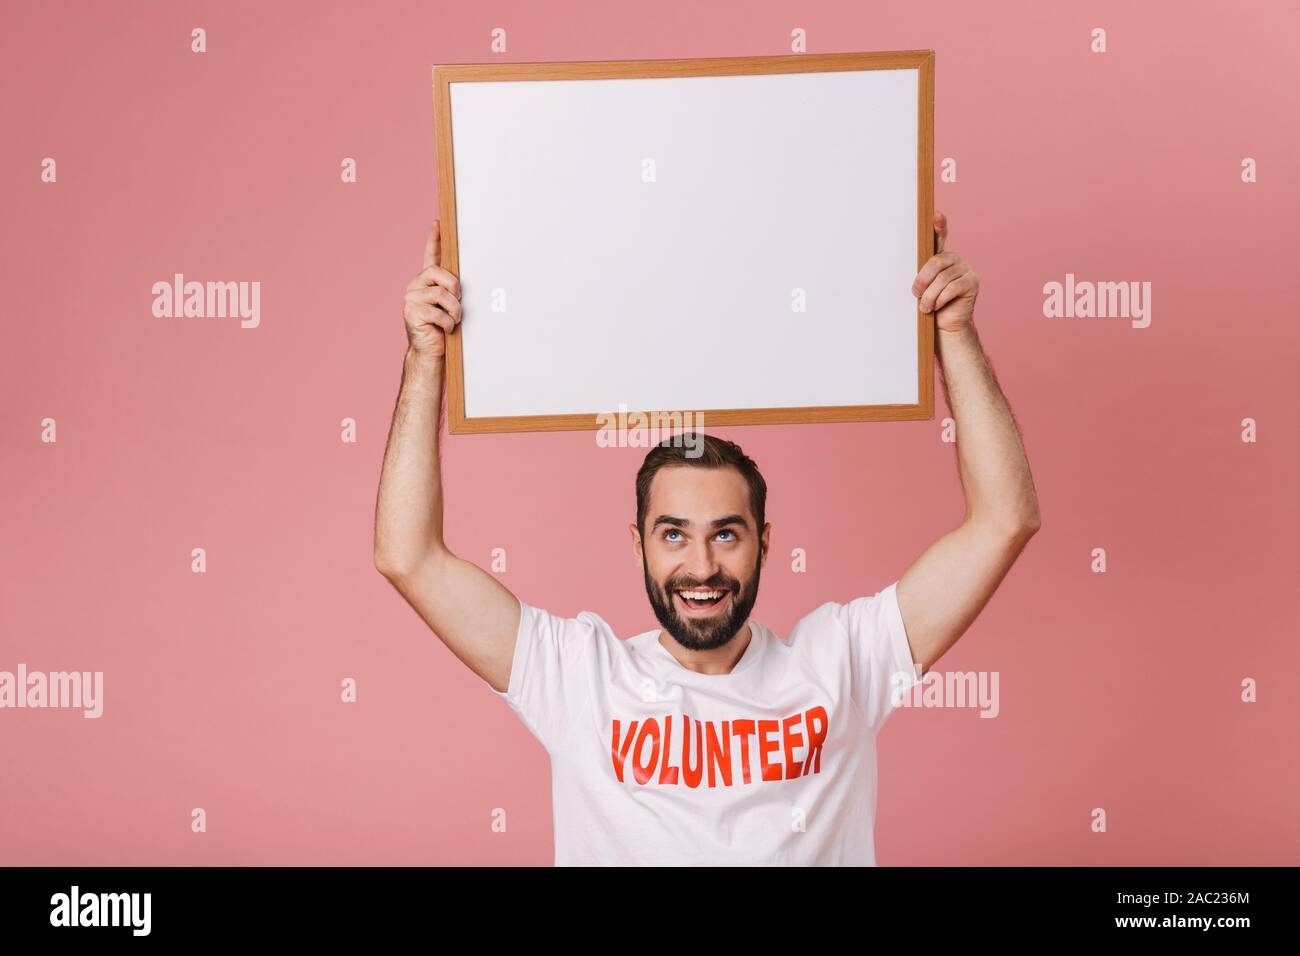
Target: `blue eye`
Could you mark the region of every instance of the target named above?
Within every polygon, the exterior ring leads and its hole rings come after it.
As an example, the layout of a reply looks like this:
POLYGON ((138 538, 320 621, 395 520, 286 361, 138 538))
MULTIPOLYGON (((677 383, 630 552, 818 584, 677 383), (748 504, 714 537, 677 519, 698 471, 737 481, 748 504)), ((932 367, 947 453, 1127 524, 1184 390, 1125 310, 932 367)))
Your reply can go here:
MULTIPOLYGON (((669 535, 682 534, 678 529, 669 529, 664 534, 664 540, 670 540, 669 535)), ((717 533, 720 535, 730 535, 732 536, 731 540, 735 540, 735 532, 729 529, 725 529, 717 533)))

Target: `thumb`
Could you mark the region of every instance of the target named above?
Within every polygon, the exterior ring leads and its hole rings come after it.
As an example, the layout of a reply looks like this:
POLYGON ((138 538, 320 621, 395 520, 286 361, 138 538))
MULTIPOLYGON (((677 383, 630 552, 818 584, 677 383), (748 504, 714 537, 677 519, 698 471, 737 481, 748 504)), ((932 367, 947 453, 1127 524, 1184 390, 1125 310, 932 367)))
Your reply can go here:
POLYGON ((942 212, 935 212, 935 224, 936 242, 935 255, 943 252, 945 242, 948 230, 948 225, 946 217, 942 212))
POLYGON ((425 246, 423 260, 423 270, 435 265, 440 265, 440 228, 438 219, 434 221, 425 246))

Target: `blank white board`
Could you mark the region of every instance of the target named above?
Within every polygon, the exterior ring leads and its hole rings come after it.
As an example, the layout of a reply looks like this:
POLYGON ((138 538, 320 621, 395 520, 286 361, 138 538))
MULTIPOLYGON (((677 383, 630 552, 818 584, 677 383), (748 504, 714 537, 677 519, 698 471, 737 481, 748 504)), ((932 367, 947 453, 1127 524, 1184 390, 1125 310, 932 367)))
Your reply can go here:
MULTIPOLYGON (((805 420, 798 412, 841 409, 826 420, 931 417, 928 327, 909 288, 926 252, 918 217, 929 221, 929 189, 922 197, 923 67, 844 69, 820 71, 554 79, 474 79, 446 81, 450 144, 440 144, 453 191, 454 245, 464 318, 458 329, 459 406, 451 424, 456 432, 585 426, 600 413, 630 410, 716 412, 731 423, 805 420)), ((802 60, 783 56, 730 62, 802 60)))

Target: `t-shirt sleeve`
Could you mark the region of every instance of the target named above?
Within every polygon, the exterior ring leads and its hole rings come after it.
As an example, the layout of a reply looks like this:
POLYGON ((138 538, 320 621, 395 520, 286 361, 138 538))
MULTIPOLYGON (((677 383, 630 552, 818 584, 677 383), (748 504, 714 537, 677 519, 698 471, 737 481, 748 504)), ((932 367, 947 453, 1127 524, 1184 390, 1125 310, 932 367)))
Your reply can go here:
POLYGON ((591 698, 587 669, 594 658, 593 647, 598 638, 598 628, 593 616, 584 611, 575 618, 560 617, 520 601, 520 620, 507 690, 492 692, 507 702, 533 734, 550 752, 561 742, 563 733, 575 724, 591 698))
POLYGON ((897 598, 896 582, 874 595, 861 597, 837 606, 837 613, 848 633, 850 670, 854 700, 873 731, 879 730, 900 702, 905 691, 919 681, 897 598))

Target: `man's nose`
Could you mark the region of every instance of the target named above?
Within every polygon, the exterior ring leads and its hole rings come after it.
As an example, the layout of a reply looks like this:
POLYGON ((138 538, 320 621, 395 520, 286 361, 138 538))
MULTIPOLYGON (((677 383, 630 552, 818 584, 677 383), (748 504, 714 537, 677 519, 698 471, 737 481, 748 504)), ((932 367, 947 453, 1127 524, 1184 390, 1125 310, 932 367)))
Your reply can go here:
POLYGON ((707 542, 700 542, 691 551, 688 559, 684 567, 685 572, 697 583, 703 585, 708 583, 716 576, 718 569, 716 558, 707 542))

